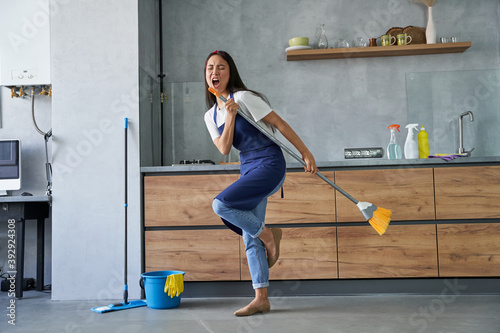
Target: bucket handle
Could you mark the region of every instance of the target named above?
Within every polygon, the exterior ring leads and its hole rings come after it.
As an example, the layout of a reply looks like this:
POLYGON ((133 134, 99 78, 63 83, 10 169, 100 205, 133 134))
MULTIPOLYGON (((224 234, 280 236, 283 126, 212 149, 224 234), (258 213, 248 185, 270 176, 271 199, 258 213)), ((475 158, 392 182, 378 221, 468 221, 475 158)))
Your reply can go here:
POLYGON ((141 277, 139 280, 139 285, 142 290, 144 290, 144 280, 142 276, 141 277))

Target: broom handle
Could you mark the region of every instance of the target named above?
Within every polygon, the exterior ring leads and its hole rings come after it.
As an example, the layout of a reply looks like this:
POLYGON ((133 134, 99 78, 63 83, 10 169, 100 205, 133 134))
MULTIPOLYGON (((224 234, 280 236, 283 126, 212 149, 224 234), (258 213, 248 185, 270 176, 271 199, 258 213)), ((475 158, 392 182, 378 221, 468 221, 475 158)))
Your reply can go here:
MULTIPOLYGON (((238 114, 242 116, 246 120, 255 127, 261 132, 268 137, 268 138, 279 146, 294 158, 304 166, 307 167, 305 161, 289 148, 282 143, 276 138, 265 130, 261 125, 256 122, 242 111, 241 108, 238 108, 238 114)), ((350 195, 318 171, 316 174, 323 180, 343 195, 354 203, 356 204, 360 202, 350 195)), ((224 102, 228 100, 223 96, 218 97, 224 102)))

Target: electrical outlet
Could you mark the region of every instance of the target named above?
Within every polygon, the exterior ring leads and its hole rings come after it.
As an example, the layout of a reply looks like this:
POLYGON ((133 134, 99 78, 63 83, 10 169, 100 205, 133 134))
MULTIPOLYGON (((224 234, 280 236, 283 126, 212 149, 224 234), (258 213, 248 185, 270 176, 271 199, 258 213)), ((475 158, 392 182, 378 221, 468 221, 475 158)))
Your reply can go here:
POLYGON ((376 148, 345 148, 344 151, 344 159, 363 158, 379 158, 383 157, 384 153, 384 152, 383 148, 379 147, 374 147, 376 148))

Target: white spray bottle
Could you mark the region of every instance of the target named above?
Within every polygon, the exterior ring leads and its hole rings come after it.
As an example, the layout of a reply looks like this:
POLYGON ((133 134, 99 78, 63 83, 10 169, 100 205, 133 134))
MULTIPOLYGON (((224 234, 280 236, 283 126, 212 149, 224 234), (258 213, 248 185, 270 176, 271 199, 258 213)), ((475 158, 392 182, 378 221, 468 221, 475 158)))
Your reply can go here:
POLYGON ((414 134, 413 131, 414 129, 418 131, 418 124, 409 124, 405 127, 408 129, 408 133, 405 144, 404 149, 404 154, 406 159, 418 159, 419 157, 418 145, 414 138, 414 134))

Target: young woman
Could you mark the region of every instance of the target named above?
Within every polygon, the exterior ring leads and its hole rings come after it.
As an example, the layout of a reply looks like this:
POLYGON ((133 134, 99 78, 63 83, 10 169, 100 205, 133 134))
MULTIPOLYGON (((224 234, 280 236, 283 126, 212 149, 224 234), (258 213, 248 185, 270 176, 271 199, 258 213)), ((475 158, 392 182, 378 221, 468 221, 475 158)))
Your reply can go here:
POLYGON ((306 164, 305 171, 315 175, 318 170, 313 156, 302 141, 289 125, 272 110, 263 95, 246 88, 240 77, 234 61, 228 53, 223 51, 215 51, 208 55, 205 66, 206 99, 209 109, 205 114, 206 125, 214 143, 221 153, 227 155, 233 146, 240 151, 240 168, 241 178, 221 192, 213 201, 214 212, 221 217, 223 221, 229 228, 242 236, 246 247, 246 254, 255 295, 251 303, 235 312, 235 316, 246 316, 261 312, 271 311, 267 291, 269 284, 269 269, 278 261, 280 241, 282 236, 281 228, 267 228, 264 224, 267 198, 278 190, 284 182, 286 170, 286 164, 281 148, 273 142, 237 113, 238 107, 271 133, 277 129, 300 153, 306 164), (227 99, 225 103, 207 91, 210 86, 227 99))

